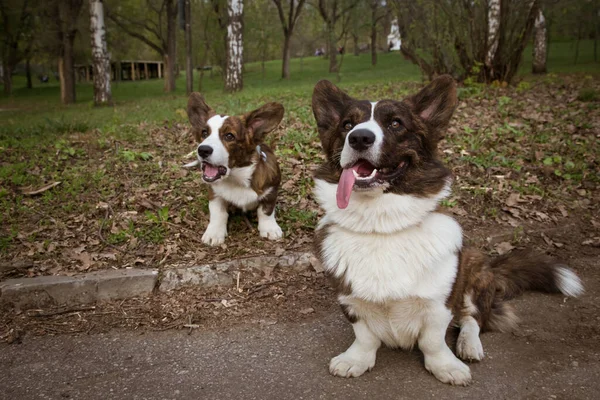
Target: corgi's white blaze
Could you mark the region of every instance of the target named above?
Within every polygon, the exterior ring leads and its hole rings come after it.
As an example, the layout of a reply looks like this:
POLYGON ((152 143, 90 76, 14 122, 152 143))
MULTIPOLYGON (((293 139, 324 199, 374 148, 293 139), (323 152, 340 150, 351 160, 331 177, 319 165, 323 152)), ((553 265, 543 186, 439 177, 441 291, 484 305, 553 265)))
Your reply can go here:
POLYGON ((451 182, 448 180, 445 187, 436 196, 423 198, 410 195, 400 195, 388 193, 383 194, 383 189, 361 192, 352 191, 347 209, 339 209, 336 199, 337 184, 329 183, 323 180, 315 179, 315 187, 313 192, 325 213, 318 226, 322 226, 329 223, 334 223, 349 230, 359 233, 393 233, 417 224, 437 207, 441 200, 449 195, 451 182))
POLYGON ((219 135, 219 131, 228 116, 215 115, 208 120, 207 123, 209 130, 209 136, 200 143, 199 146, 204 145, 212 146, 213 150, 211 155, 205 159, 200 159, 215 166, 223 166, 228 167, 229 158, 229 154, 222 142, 219 135))
POLYGON ((384 134, 382 129, 374 118, 374 113, 377 102, 371 102, 371 115, 369 120, 358 124, 352 128, 346 137, 344 147, 343 147, 340 159, 340 164, 344 167, 354 164, 357 160, 357 156, 355 150, 352 149, 349 144, 349 137, 352 132, 359 129, 365 129, 369 130, 375 134, 376 139, 370 149, 362 154, 362 158, 373 160, 378 160, 380 157, 384 134))

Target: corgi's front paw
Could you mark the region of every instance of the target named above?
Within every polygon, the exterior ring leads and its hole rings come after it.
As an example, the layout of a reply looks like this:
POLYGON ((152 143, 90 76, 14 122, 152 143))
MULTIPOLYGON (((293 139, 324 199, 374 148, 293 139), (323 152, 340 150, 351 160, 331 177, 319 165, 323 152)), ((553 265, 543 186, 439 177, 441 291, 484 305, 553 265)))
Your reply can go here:
POLYGON ((264 223, 259 223, 259 228, 260 236, 266 238, 270 240, 277 240, 282 238, 283 234, 282 230, 277 223, 273 220, 269 220, 262 222, 264 223))
POLYGON ((227 229, 221 226, 217 226, 209 224, 205 232, 202 237, 202 242, 210 246, 217 246, 223 244, 227 235, 227 229))

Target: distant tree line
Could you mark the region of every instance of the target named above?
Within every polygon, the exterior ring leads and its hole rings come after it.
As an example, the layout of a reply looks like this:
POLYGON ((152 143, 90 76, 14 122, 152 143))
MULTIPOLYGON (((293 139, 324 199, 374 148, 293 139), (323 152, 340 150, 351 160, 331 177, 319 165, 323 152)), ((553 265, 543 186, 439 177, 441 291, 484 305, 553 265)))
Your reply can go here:
MULTIPOLYGON (((472 78, 486 83, 497 80, 510 82, 516 73, 526 46, 534 41, 533 73, 545 73, 548 40, 570 39, 576 43, 576 63, 580 40, 594 39, 594 56, 597 61, 597 42, 600 35, 600 5, 594 0, 262 0, 0 0, 0 53, 4 92, 12 93, 12 75, 17 67, 25 69, 28 87, 32 86, 32 65, 46 65, 50 76, 55 74, 61 85, 61 99, 66 105, 75 101, 75 64, 94 64, 95 103, 110 104, 110 60, 133 59, 160 60, 164 62, 164 91, 174 91, 180 65, 187 71, 197 67, 200 72, 200 89, 205 69, 211 68, 222 76, 225 90, 234 91, 243 89, 243 63, 259 61, 263 69, 267 60, 282 59, 281 79, 290 79, 290 58, 318 55, 328 58, 328 72, 339 73, 344 54, 370 52, 372 65, 377 66, 377 53, 388 49, 387 37, 393 19, 398 18, 402 41, 401 55, 418 65, 427 78, 448 72, 458 79, 472 78)), ((193 90, 192 74, 187 73, 187 92, 193 90)))

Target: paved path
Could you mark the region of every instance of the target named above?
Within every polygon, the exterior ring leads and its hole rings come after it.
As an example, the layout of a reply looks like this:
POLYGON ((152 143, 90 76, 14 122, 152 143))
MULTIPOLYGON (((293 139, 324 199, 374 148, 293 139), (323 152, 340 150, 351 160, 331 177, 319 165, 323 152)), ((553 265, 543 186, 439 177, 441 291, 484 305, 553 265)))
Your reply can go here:
POLYGON ((100 335, 27 338, 20 344, 0 345, 0 399, 338 399, 496 399, 600 399, 600 347, 597 327, 582 322, 582 314, 598 320, 597 313, 598 296, 588 295, 581 299, 564 301, 563 297, 532 294, 514 302, 523 320, 517 333, 489 333, 482 335, 486 357, 482 363, 472 365, 474 383, 469 387, 452 387, 439 383, 423 369, 421 353, 381 349, 375 369, 361 378, 347 379, 331 377, 327 371, 328 360, 346 347, 352 341, 351 329, 338 311, 313 316, 302 323, 278 323, 271 325, 242 325, 222 331, 196 331, 191 334, 180 331, 152 332, 115 332, 100 335))

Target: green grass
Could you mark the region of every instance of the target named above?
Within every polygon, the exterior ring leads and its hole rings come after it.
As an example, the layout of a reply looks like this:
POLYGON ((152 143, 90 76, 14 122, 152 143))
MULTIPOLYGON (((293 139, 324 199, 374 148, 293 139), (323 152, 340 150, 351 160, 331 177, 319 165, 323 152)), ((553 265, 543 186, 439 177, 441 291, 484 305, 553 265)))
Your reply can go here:
MULTIPOLYGON (((9 138, 21 138, 27 132, 45 136, 55 134, 81 132, 96 128, 102 132, 113 133, 117 127, 144 122, 185 122, 185 77, 183 73, 177 81, 177 90, 170 94, 163 93, 163 80, 112 82, 114 107, 94 108, 92 102, 93 90, 91 84, 77 84, 77 103, 70 106, 62 106, 59 101, 59 84, 55 81, 45 84, 34 81, 34 89, 26 89, 24 77, 15 76, 14 89, 12 97, 0 96, 0 143, 9 138)), ((229 95, 223 93, 223 83, 218 71, 204 76, 202 91, 210 104, 218 106, 223 112, 234 113, 247 110, 265 101, 281 101, 287 110, 310 113, 310 109, 299 109, 299 99, 308 99, 315 83, 321 79, 329 79, 354 92, 358 91, 371 84, 381 84, 381 95, 398 98, 403 94, 387 91, 385 85, 401 81, 416 81, 422 79, 419 69, 397 53, 381 53, 378 58, 378 64, 375 68, 370 65, 370 55, 364 54, 357 57, 350 54, 345 55, 342 62, 342 69, 340 75, 327 73, 328 60, 318 57, 307 57, 303 59, 291 59, 291 80, 280 80, 281 60, 268 61, 264 65, 264 75, 261 62, 245 64, 245 89, 240 93, 229 95)), ((574 65, 574 42, 551 43, 549 50, 549 71, 554 72, 595 72, 600 64, 593 62, 593 42, 588 40, 580 42, 579 61, 574 65)), ((520 73, 527 74, 531 68, 531 49, 527 47, 520 73)), ((199 79, 196 74, 195 83, 197 88, 199 79)))

